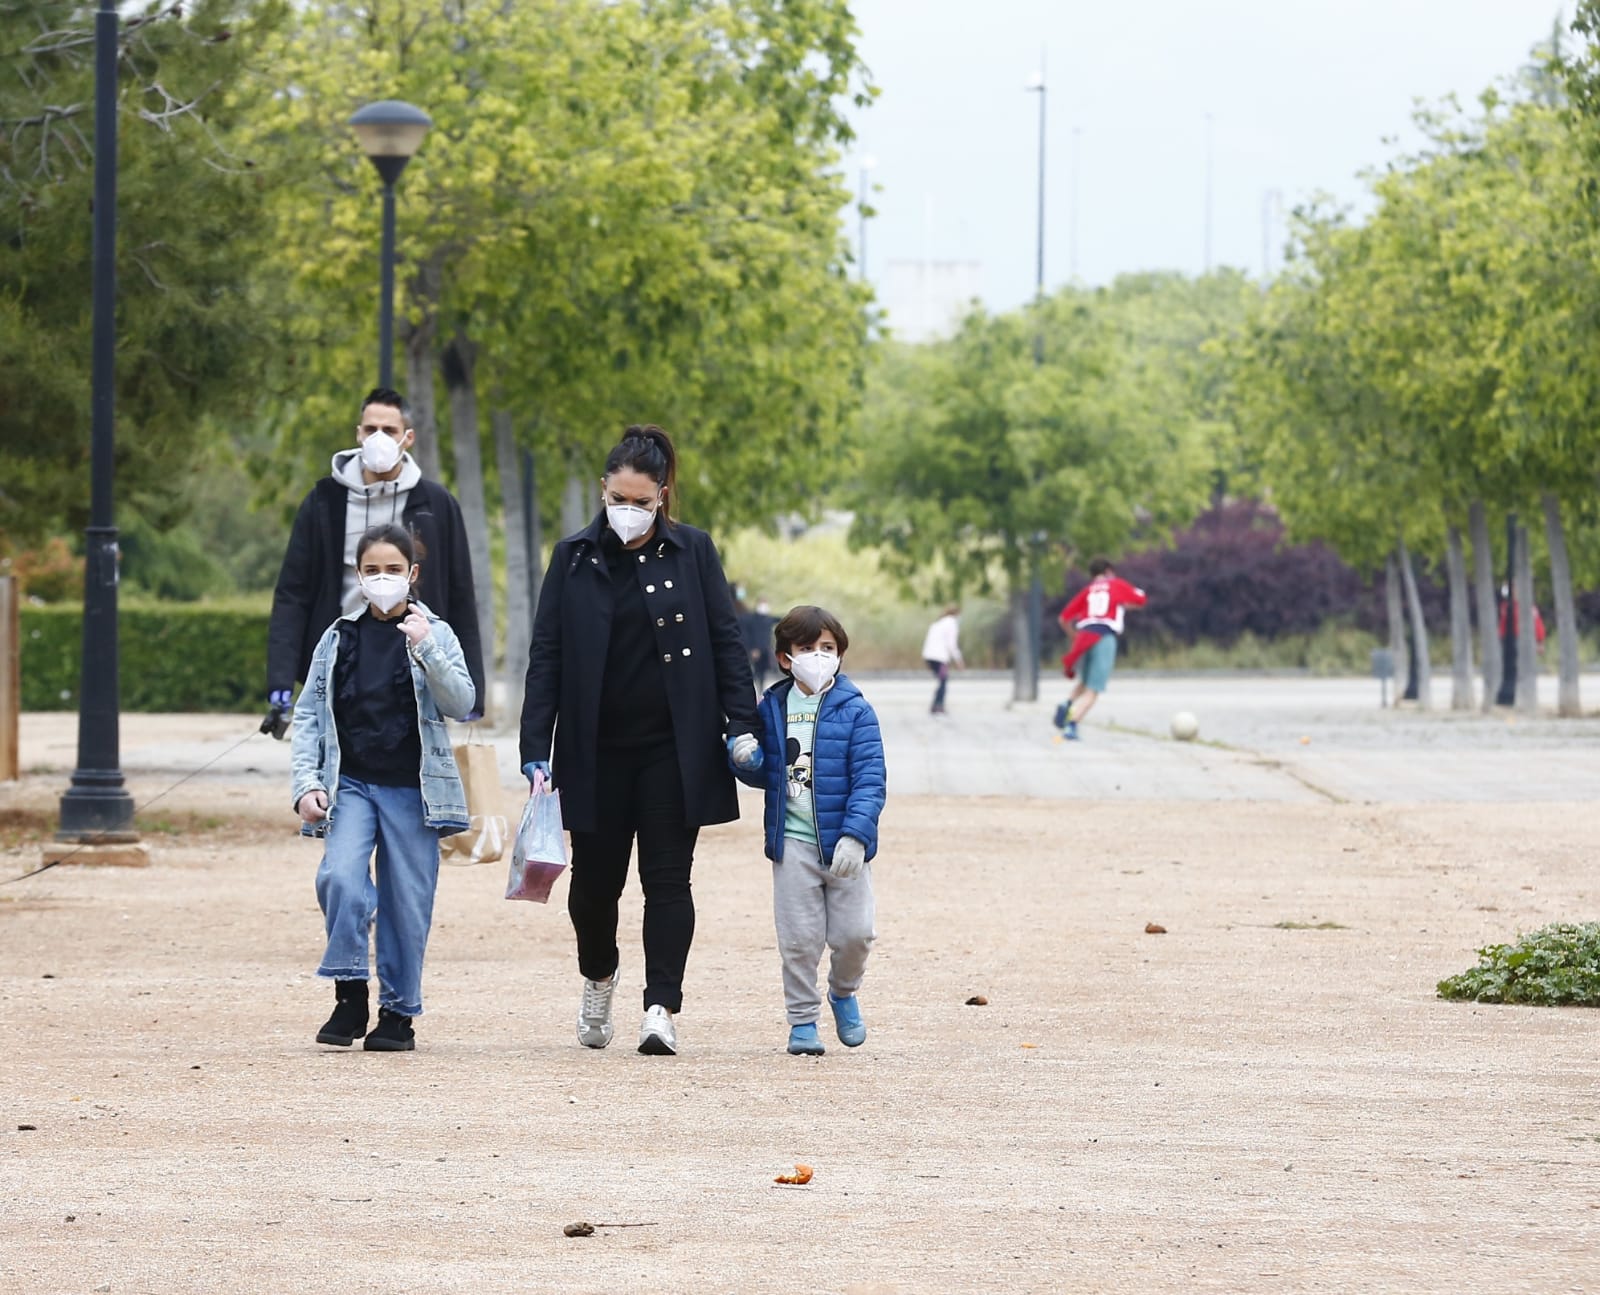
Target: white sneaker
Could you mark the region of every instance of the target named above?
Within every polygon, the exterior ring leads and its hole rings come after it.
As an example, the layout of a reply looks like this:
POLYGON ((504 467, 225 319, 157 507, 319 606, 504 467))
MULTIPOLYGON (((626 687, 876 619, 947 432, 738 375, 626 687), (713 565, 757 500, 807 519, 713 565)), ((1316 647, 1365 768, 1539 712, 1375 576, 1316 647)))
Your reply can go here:
POLYGON ((676 1037, 672 1015, 664 1006, 654 1005, 646 1010, 641 1027, 638 1052, 649 1055, 676 1055, 676 1037))
POLYGON ((606 1047, 613 1039, 612 1006, 618 975, 615 971, 608 981, 596 981, 585 978, 576 1025, 578 1041, 585 1047, 600 1049, 606 1047))

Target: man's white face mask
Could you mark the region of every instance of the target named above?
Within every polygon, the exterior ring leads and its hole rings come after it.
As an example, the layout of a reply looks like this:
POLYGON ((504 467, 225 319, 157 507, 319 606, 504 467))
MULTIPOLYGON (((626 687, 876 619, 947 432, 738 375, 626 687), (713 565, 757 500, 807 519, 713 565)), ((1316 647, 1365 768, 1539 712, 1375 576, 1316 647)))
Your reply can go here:
POLYGON ((389 473, 400 461, 403 453, 397 439, 385 431, 369 432, 360 446, 361 461, 364 468, 377 475, 389 473))

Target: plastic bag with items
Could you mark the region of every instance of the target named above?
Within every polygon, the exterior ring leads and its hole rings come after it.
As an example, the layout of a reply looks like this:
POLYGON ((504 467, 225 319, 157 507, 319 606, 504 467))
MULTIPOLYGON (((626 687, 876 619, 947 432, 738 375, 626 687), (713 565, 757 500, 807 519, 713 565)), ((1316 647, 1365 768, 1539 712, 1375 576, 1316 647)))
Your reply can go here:
POLYGON ((513 847, 505 899, 546 903, 555 882, 567 867, 567 852, 558 791, 546 788, 530 795, 523 812, 513 847))

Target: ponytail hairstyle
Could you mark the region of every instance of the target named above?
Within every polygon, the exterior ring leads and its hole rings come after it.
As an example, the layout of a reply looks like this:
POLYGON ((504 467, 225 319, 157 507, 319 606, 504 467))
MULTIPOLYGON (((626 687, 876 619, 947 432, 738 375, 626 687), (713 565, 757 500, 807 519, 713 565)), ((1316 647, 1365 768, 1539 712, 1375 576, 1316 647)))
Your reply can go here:
POLYGON ((619 470, 629 469, 650 477, 665 491, 665 498, 659 511, 669 526, 674 524, 672 509, 675 496, 676 452, 668 433, 656 424, 627 426, 620 442, 612 449, 606 458, 603 475, 607 477, 619 470))

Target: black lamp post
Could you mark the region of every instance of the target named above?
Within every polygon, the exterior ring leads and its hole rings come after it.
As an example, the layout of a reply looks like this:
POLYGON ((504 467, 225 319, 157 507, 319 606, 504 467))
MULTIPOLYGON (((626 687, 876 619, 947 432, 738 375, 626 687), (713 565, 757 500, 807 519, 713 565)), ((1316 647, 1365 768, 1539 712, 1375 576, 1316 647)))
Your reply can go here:
POLYGON ((69 788, 61 800, 58 840, 133 840, 133 801, 126 789, 119 762, 119 680, 117 603, 118 533, 114 523, 115 244, 116 240, 118 15, 114 0, 100 0, 95 27, 95 94, 92 283, 91 506, 87 532, 79 703, 78 757, 69 788))
POLYGON ((395 184, 432 124, 428 114, 403 101, 385 100, 364 106, 351 117, 350 122, 363 149, 376 168, 384 184, 381 265, 379 386, 393 388, 395 231, 395 184))

